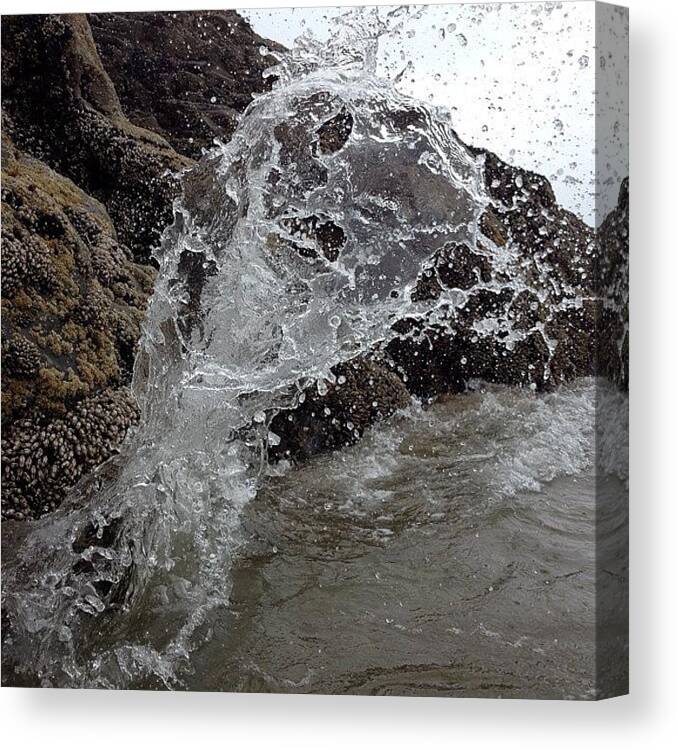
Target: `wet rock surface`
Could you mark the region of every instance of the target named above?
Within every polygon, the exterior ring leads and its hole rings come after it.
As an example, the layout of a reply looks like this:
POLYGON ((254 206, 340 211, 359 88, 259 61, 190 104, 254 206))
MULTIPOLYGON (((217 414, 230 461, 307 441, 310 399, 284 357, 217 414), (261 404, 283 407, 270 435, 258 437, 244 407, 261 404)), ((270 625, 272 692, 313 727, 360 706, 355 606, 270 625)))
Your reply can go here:
POLYGON ((115 89, 101 62, 85 15, 60 15, 10 16, 3 18, 2 49, 2 106, 6 119, 4 128, 21 150, 41 160, 105 205, 121 239, 141 261, 147 262, 162 230, 172 220, 172 201, 179 189, 175 173, 192 163, 175 152, 160 135, 132 124, 124 115, 115 89))
POLYGON ((596 342, 597 355, 600 371, 623 389, 628 390, 629 384, 629 325, 628 308, 629 286, 629 181, 627 177, 620 186, 617 206, 604 220, 597 233, 599 252, 599 261, 596 271, 596 279, 600 294, 602 310, 599 319, 596 342))
POLYGON ((249 104, 253 95, 270 86, 270 80, 263 79, 263 71, 276 62, 266 51, 280 46, 253 33, 248 23, 234 11, 90 14, 89 19, 94 39, 104 66, 113 81, 124 112, 133 123, 162 135, 179 153, 197 159, 203 148, 210 148, 215 137, 227 141, 235 128, 237 117, 249 104))
POLYGON ((120 242, 104 206, 41 162, 19 151, 4 135, 2 182, 2 439, 3 514, 38 515, 63 500, 63 490, 112 453, 137 415, 126 386, 129 382, 141 324, 155 274, 153 268, 135 263, 131 251, 120 242), (77 432, 69 432, 69 425, 77 425, 77 432))
POLYGON ((543 177, 507 164, 491 153, 469 149, 484 160, 484 185, 492 201, 480 218, 478 246, 472 249, 464 244, 446 246, 425 265, 412 295, 413 302, 436 303, 445 290, 460 293, 457 305, 443 304, 424 311, 420 318, 400 321, 394 328, 398 336, 386 344, 387 353, 414 393, 422 397, 463 390, 474 379, 546 389, 578 376, 595 375, 598 371, 592 346, 601 305, 597 295, 595 268, 598 251, 594 231, 577 217, 557 204, 550 183, 543 177), (508 253, 506 262, 496 260, 501 253, 508 253))
POLYGON ((270 421, 270 430, 279 442, 269 450, 269 456, 273 461, 282 458, 300 460, 316 454, 344 447, 357 441, 369 426, 390 416, 410 402, 410 394, 400 378, 383 363, 360 357, 332 368, 335 383, 327 383, 320 393, 316 384, 304 390, 301 403, 295 409, 282 411, 270 421))

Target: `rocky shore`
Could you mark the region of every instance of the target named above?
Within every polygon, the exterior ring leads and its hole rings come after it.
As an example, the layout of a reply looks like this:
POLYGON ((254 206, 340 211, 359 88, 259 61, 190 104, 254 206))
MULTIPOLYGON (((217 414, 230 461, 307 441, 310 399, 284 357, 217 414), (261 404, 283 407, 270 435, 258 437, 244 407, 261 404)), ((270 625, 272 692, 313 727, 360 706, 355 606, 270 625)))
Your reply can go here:
MULTIPOLYGON (((178 174, 191 167, 215 138, 228 140, 253 94, 264 89, 263 70, 273 63, 266 51, 276 45, 257 36, 234 11, 3 17, 2 36, 2 515, 18 519, 37 517, 58 507, 69 487, 114 453, 139 414, 128 387, 140 328, 155 276, 150 253, 173 215, 172 204, 180 189, 178 174)), ((559 205, 547 180, 486 153, 484 181, 494 204, 481 218, 479 246, 447 245, 424 265, 412 296, 421 313, 395 323, 392 337, 369 354, 335 367, 335 381, 322 396, 313 386, 297 409, 274 416, 270 428, 281 439, 270 457, 300 459, 356 441, 369 426, 407 404, 412 394, 423 399, 466 389, 469 381, 481 380, 550 390, 570 378, 598 374, 628 388, 628 184, 622 184, 618 205, 597 233, 559 205), (517 290, 510 275, 486 260, 491 247, 509 248, 530 290, 517 290), (467 295, 463 306, 441 310, 438 302, 444 289, 459 290, 467 295), (517 343, 500 335, 508 326, 525 333, 517 343), (492 334, 482 335, 482 321, 492 321, 492 334)), ((351 117, 338 117, 320 126, 315 143, 299 142, 293 123, 279 135, 280 144, 304 167, 306 180, 323 179, 317 154, 341 149, 351 134, 351 117)), ((341 253, 341 229, 308 219, 326 258, 341 253)), ((409 125, 408 113, 399 113, 403 129, 409 125)), ((193 283, 198 304, 200 278, 193 283)))
POLYGON ((226 127, 207 115, 199 128, 196 120, 213 108, 210 99, 230 91, 229 112, 241 111, 263 85, 262 72, 272 62, 258 51, 265 44, 235 12, 219 13, 72 15, 2 17, 2 517, 36 517, 57 507, 66 489, 116 450, 129 427, 138 420, 138 410, 128 389, 141 323, 156 274, 149 254, 173 216, 172 203, 180 188, 177 177, 215 136, 224 137, 231 133, 234 117, 226 127), (164 98, 159 88, 169 81, 192 92, 176 121, 164 120, 159 108, 171 108, 171 91, 164 98), (212 49, 209 86, 204 76, 190 74, 189 50, 204 51, 205 45, 212 49), (152 114, 139 112, 140 100, 156 108, 152 114), (120 98, 112 80, 128 82, 120 98), (182 137, 188 129, 196 132, 193 143, 182 137), (249 78, 237 65, 248 66, 249 78))

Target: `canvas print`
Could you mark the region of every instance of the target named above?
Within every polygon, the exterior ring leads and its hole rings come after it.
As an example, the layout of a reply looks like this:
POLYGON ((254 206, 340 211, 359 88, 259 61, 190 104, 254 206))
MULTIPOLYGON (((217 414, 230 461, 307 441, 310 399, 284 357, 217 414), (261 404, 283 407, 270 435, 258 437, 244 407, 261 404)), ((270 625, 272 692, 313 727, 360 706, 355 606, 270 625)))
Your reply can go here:
POLYGON ((2 686, 594 700, 624 694, 628 686, 628 15, 625 8, 590 1, 2 16, 2 686))

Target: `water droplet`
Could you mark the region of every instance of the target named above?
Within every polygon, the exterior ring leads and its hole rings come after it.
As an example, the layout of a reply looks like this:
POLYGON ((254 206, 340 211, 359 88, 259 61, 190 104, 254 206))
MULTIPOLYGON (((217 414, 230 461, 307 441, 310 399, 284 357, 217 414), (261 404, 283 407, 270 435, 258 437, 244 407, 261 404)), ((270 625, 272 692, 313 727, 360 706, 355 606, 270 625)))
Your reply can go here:
POLYGON ((64 625, 59 628, 58 633, 58 637, 59 641, 64 642, 71 640, 72 636, 72 632, 69 627, 64 625))

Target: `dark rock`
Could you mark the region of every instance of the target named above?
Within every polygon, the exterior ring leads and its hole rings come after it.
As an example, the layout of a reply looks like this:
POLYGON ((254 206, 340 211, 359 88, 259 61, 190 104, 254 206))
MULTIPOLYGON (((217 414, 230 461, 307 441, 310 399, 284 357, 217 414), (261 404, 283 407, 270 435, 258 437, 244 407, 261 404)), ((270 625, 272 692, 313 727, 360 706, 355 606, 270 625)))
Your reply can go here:
POLYGON ((596 323, 599 306, 592 300, 581 307, 557 311, 546 324, 545 329, 547 335, 556 342, 555 350, 550 363, 551 373, 555 383, 560 383, 581 376, 596 374, 596 350, 595 343, 597 327, 596 323))
POLYGON ((324 123, 317 129, 318 143, 318 149, 321 154, 333 153, 341 149, 346 143, 353 128, 353 116, 344 108, 339 114, 324 123))
POLYGON ((489 282, 491 278, 491 265, 487 257, 472 251, 464 244, 453 244, 444 247, 436 253, 426 265, 417 282, 415 290, 412 296, 413 301, 433 300, 438 298, 443 289, 454 289, 467 290, 482 282, 489 282))
MULTIPOLYGON (((283 218, 279 224, 293 237, 306 241, 311 240, 326 259, 332 262, 337 261, 341 249, 345 243, 345 235, 343 229, 330 220, 323 220, 314 215, 302 219, 294 218, 287 219, 283 218)), ((293 243, 298 252, 304 257, 317 258, 318 254, 314 249, 293 243)))
MULTIPOLYGON (((394 327, 394 331, 397 335, 385 345, 384 354, 392 364, 409 392, 419 397, 428 398, 441 393, 460 392, 465 389, 467 380, 472 377, 468 357, 470 353, 467 340, 451 335, 447 327, 412 318, 400 320, 394 327)), ((481 356, 475 358, 474 367, 480 363, 481 356)))
POLYGON ((499 289, 482 287, 471 290, 464 303, 458 308, 457 317, 460 323, 471 328, 475 324, 484 321, 509 321, 508 311, 515 294, 515 290, 509 286, 499 289))
POLYGON ((106 206, 121 240, 142 260, 147 260, 163 229, 172 220, 172 201, 178 190, 177 178, 172 174, 191 163, 177 154, 161 136, 133 125, 125 118, 113 85, 102 65, 85 15, 59 15, 7 16, 3 18, 2 49, 2 100, 5 129, 21 150, 43 161, 106 206))
POLYGON ((528 290, 523 290, 512 298, 508 315, 515 328, 521 331, 526 331, 531 329, 541 322, 545 322, 548 313, 547 308, 539 299, 536 294, 528 290))
POLYGON ((599 317, 596 344, 599 370, 623 389, 629 389, 629 321, 628 306, 629 284, 629 186, 627 177, 621 184, 617 206, 605 219, 597 232, 598 261, 595 271, 595 277, 601 302, 601 312, 599 317))
POLYGON ((517 342, 509 342, 495 336, 480 336, 471 328, 430 325, 423 321, 410 319, 399 323, 397 327, 399 334, 386 345, 385 354, 401 376, 409 392, 421 398, 429 399, 440 394, 464 392, 470 382, 478 380, 490 382, 543 388, 548 383, 547 370, 550 354, 549 348, 541 332, 533 331, 517 342))
MULTIPOLYGON (((309 138, 307 123, 281 123, 274 128, 274 136, 281 146, 281 164, 286 167, 294 163, 297 174, 297 180, 295 184, 290 186, 299 197, 303 197, 308 190, 326 183, 327 179, 327 168, 316 159, 316 141, 309 138)), ((310 109, 313 103, 309 101, 308 105, 310 109)))
POLYGON ((503 247, 507 242, 507 234, 501 222, 498 218, 496 213, 492 208, 488 208, 481 216, 479 224, 480 230, 484 236, 491 240, 498 247, 503 247))
POLYGON ((315 385, 304 391, 303 400, 295 409, 282 411, 273 418, 269 429, 280 438, 280 444, 270 448, 269 457, 273 460, 288 458, 299 460, 323 452, 355 443, 369 426, 386 418, 409 403, 410 397, 401 380, 389 369, 379 362, 360 357, 334 367, 333 372, 337 382, 327 385, 327 392, 321 395, 315 385))
POLYGON ((264 79, 263 71, 276 63, 273 57, 260 51, 264 46, 271 50, 279 49, 279 45, 256 35, 245 20, 232 10, 220 11, 153 12, 90 14, 89 19, 94 39, 105 68, 114 84, 124 112, 134 124, 160 134, 180 153, 193 158, 199 157, 202 149, 211 146, 214 138, 229 140, 239 115, 252 100, 252 94, 268 89, 271 79, 264 79))
MULTIPOLYGON (((621 342, 623 334, 609 312, 601 312, 597 276, 614 297, 612 272, 625 252, 619 238, 623 233, 610 217, 604 225, 603 234, 609 249, 599 251, 606 259, 597 275, 598 251, 593 230, 573 214, 558 205, 547 178, 506 164, 493 154, 470 148, 472 153, 483 158, 486 189, 495 202, 481 215, 478 227, 482 236, 499 248, 508 248, 516 259, 507 270, 492 263, 492 246, 479 241, 476 253, 464 245, 446 249, 443 258, 438 252, 423 268, 412 297, 414 301, 439 303, 444 289, 459 289, 466 296, 446 308, 442 321, 440 308, 415 320, 404 321, 393 328, 397 335, 384 349, 412 392, 428 398, 442 392, 463 390, 472 379, 549 388, 574 377, 607 373, 609 365, 601 366, 596 355, 605 318, 611 335, 606 338, 621 342)), ((622 278, 617 287, 625 289, 626 280, 622 278)))
POLYGON ((486 186, 491 197, 496 199, 506 208, 510 209, 525 201, 527 196, 546 207, 553 207, 557 205, 551 185, 545 177, 529 171, 511 166, 491 152, 486 152, 476 149, 472 149, 476 154, 485 153, 485 166, 484 173, 486 186))

